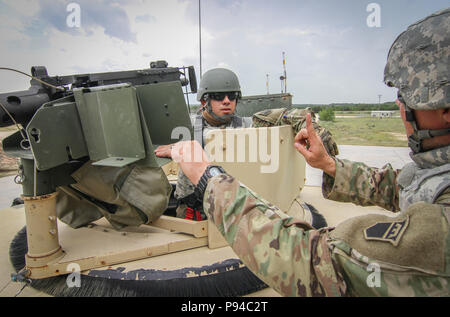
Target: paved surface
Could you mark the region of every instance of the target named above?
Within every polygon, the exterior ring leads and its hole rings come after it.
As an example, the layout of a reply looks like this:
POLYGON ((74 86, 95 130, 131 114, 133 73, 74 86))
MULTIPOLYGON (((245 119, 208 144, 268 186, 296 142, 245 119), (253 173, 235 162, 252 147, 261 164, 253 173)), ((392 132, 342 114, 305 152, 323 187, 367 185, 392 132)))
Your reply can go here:
MULTIPOLYGON (((409 162, 412 162, 409 156, 410 148, 394 147, 360 146, 341 145, 339 148, 340 155, 337 157, 356 161, 360 161, 365 163, 370 166, 377 167, 381 167, 387 163, 391 163, 394 168, 400 168, 409 162)), ((10 207, 13 200, 21 195, 21 186, 14 183, 14 176, 0 178, 0 209, 10 207)), ((322 178, 322 171, 307 166, 306 173, 306 186, 321 186, 322 178)))
POLYGON ((10 176, 6 177, 0 178, 0 210, 5 208, 10 207, 13 200, 18 197, 22 194, 22 190, 21 186, 14 183, 14 177, 16 176, 10 176))
MULTIPOLYGON (((27 287, 21 291, 23 284, 11 282, 10 275, 13 271, 12 267, 9 261, 9 249, 11 241, 14 236, 25 224, 25 214, 21 205, 14 208, 8 208, 14 198, 18 197, 21 193, 21 186, 15 184, 13 180, 14 176, 8 177, 0 178, 0 209, 2 212, 2 225, 0 231, 0 297, 13 296, 20 292, 18 296, 22 297, 33 296, 48 296, 29 287, 27 287)), ((301 199, 312 204, 323 213, 330 226, 334 226, 347 218, 361 215, 369 213, 375 213, 390 214, 386 211, 378 207, 359 207, 355 205, 334 202, 323 198, 319 186, 321 185, 322 171, 308 167, 306 173, 308 186, 303 189, 301 193, 301 199)), ((380 167, 390 161, 395 168, 400 168, 406 163, 410 161, 408 148, 394 148, 362 146, 339 146, 340 158, 345 158, 355 160, 362 161, 371 166, 380 167)), ((272 289, 266 289, 249 296, 266 297, 279 296, 272 289)))
MULTIPOLYGON (((401 169, 406 164, 412 161, 409 155, 410 149, 406 147, 391 147, 369 146, 340 145, 338 158, 347 159, 355 161, 363 162, 369 166, 380 168, 389 162, 395 169, 401 169)), ((307 166, 306 173, 306 185, 311 186, 321 186, 322 180, 322 171, 307 166)))

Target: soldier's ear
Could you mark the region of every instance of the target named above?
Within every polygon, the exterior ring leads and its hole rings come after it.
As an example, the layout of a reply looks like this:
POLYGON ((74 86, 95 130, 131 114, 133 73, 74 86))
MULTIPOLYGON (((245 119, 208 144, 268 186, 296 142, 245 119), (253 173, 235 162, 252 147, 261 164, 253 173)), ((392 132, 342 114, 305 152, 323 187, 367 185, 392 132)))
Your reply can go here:
POLYGON ((447 109, 443 109, 442 118, 443 116, 443 118, 446 122, 446 123, 450 125, 450 108, 445 108, 447 109))

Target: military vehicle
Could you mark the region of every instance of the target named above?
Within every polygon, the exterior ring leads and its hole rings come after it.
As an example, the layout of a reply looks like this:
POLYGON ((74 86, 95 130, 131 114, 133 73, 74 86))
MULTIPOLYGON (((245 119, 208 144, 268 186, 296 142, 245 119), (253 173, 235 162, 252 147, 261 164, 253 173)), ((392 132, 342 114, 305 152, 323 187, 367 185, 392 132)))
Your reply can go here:
MULTIPOLYGON (((153 151, 158 145, 174 143, 181 135, 172 133, 177 127, 193 132, 184 93, 195 93, 197 89, 194 67, 169 67, 166 61, 152 62, 149 69, 118 72, 49 77, 45 67, 32 67, 31 87, 25 91, 0 94, 0 127, 16 125, 20 130, 3 140, 3 149, 8 155, 20 158, 20 166, 15 181, 22 185, 24 204, 1 211, 5 221, 4 234, 19 230, 10 243, 10 261, 16 272, 11 275, 12 280, 30 285, 31 295, 82 296, 274 296, 278 295, 245 267, 212 223, 208 221, 192 221, 173 217, 170 211, 176 207, 170 195, 177 178, 178 165, 169 159, 156 157, 153 151), (77 186, 80 173, 87 165, 90 178, 92 188, 77 186), (122 196, 122 190, 128 183, 126 176, 133 173, 136 181, 128 192, 127 201, 122 196), (72 220, 90 215, 94 209, 98 213, 89 223, 76 226, 72 220), (61 214, 62 197, 71 199, 70 212, 61 214), (139 171, 151 171, 149 179, 139 178, 139 171), (135 213, 122 215, 120 210, 125 206, 135 213), (95 191, 100 188, 107 192, 106 199, 95 191), (131 214, 135 217, 132 224, 125 222, 131 214), (111 170, 117 177, 111 182, 111 170)), ((320 194, 320 188, 305 188, 305 161, 292 145, 294 136, 290 126, 210 131, 211 139, 217 144, 209 153, 217 163, 267 200, 285 211, 291 211, 297 199, 312 203, 320 210, 333 211, 325 215, 330 225, 342 220, 336 203, 324 200, 320 194)), ((248 103, 255 105, 249 113, 260 110, 261 98, 245 97, 241 109, 248 103)), ((291 101, 290 95, 266 96, 266 100, 278 99, 286 108, 291 101)), ((359 207, 346 206, 347 216, 367 212, 359 207)))
POLYGON ((288 109, 292 109, 292 95, 289 93, 281 93, 279 94, 271 94, 261 95, 243 96, 239 101, 239 106, 236 110, 237 115, 243 117, 250 117, 257 112, 268 109, 284 108, 288 109))
MULTIPOLYGON (((171 190, 163 192, 163 198, 151 207, 159 210, 157 215, 137 213, 145 219, 133 226, 120 222, 119 209, 108 200, 98 196, 96 190, 77 186, 79 180, 75 173, 91 163, 89 173, 100 170, 95 187, 105 187, 106 171, 129 171, 128 167, 136 163, 141 170, 163 171, 164 179, 157 179, 149 185, 150 199, 156 199, 151 192, 160 192, 169 181, 174 187, 177 176, 177 165, 169 159, 155 157, 153 151, 157 146, 174 142, 172 130, 181 127, 193 132, 183 91, 189 85, 191 94, 197 91, 194 67, 169 67, 166 61, 151 62, 149 69, 129 71, 49 77, 45 67, 37 66, 31 69, 31 86, 28 90, 1 94, 0 127, 16 125, 20 130, 3 140, 3 149, 6 154, 20 158, 19 171, 15 181, 22 185, 26 225, 14 238, 10 247, 10 259, 17 272, 11 276, 14 281, 27 281, 34 289, 58 296, 106 296, 232 296, 243 295, 264 289, 266 285, 250 272, 234 254, 216 228, 207 221, 196 222, 169 216, 172 200, 166 199, 171 190), (103 213, 88 225, 74 225, 73 218, 92 212, 92 205, 103 213), (69 287, 66 276, 81 271, 81 287, 69 287), (67 197, 75 200, 68 215, 62 215, 60 206, 67 197), (164 268, 157 264, 158 260, 164 262, 164 268)), ((128 178, 119 185, 114 182, 113 189, 118 196, 127 183, 128 178)), ((290 129, 281 129, 281 138, 288 139, 293 137, 290 129)), ((284 142, 286 164, 298 162, 287 158, 292 154, 284 142)), ((247 172, 255 171, 259 163, 253 162, 245 167, 247 172)), ((224 164, 231 173, 240 172, 230 164, 224 164)), ((297 189, 304 183, 304 177, 300 179, 297 189)), ((252 174, 246 178, 255 179, 252 174)), ((269 141, 278 144, 279 140, 269 141)), ((137 183, 131 192, 138 188, 137 183)), ((295 190, 288 194, 295 195, 295 190)))

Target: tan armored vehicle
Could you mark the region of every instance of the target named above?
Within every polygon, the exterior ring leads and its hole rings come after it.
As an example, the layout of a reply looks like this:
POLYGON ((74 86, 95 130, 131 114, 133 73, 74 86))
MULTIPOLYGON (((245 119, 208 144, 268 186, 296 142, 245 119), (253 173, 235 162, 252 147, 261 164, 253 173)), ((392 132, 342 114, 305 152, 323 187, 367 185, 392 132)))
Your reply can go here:
MULTIPOLYGON (((183 91, 190 79, 191 92, 196 92, 196 82, 193 68, 168 68, 165 62, 152 63, 151 69, 129 72, 49 77, 44 67, 33 67, 31 87, 28 91, 0 95, 2 126, 21 124, 24 128, 2 141, 5 153, 21 158, 17 182, 23 185, 23 205, 2 211, 3 220, 9 224, 6 232, 11 233, 10 260, 17 273, 12 276, 13 280, 31 285, 28 295, 47 294, 57 296, 236 296, 251 295, 278 296, 242 264, 215 227, 208 221, 192 221, 174 217, 169 211, 174 208, 171 193, 177 179, 178 165, 173 161, 156 157, 153 152, 156 146, 173 143, 174 139, 191 138, 193 131, 183 91)), ((293 216, 300 211, 299 202, 304 200, 323 212, 330 226, 344 219, 339 213, 340 203, 323 200, 319 187, 305 187, 305 162, 292 145, 294 134, 290 126, 210 131, 205 147, 211 159, 267 200, 293 216)), ((346 217, 367 212, 366 208, 346 206, 346 217)), ((380 212, 377 208, 370 211, 380 212)))

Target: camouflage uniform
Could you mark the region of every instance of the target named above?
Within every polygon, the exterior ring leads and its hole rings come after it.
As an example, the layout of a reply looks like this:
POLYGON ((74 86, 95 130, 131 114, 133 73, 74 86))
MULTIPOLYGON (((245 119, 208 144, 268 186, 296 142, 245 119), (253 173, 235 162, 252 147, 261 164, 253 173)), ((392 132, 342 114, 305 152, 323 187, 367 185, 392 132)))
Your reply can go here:
MULTIPOLYGON (((389 217, 381 215, 369 215, 350 219, 333 228, 313 230, 308 223, 288 216, 228 175, 221 175, 211 179, 204 196, 204 210, 217 226, 235 252, 249 268, 253 272, 266 283, 284 296, 352 296, 445 296, 450 294, 450 237, 449 232, 450 210, 450 185, 448 178, 443 179, 445 190, 432 202, 420 202, 411 205, 396 217, 389 217), (371 278, 379 271, 379 284, 371 278)), ((375 204, 398 212, 399 200, 396 180, 399 173, 388 165, 381 169, 370 168, 362 164, 337 159, 336 179, 324 175, 323 191, 328 198, 365 205, 375 204)))
MULTIPOLYGON (((220 126, 214 126, 210 124, 207 120, 201 118, 201 116, 199 116, 195 119, 194 126, 198 126, 200 120, 201 124, 201 128, 202 134, 203 139, 198 142, 203 145, 203 140, 206 136, 209 132, 216 129, 243 128, 247 128, 251 127, 251 122, 245 118, 239 118, 243 120, 238 120, 238 123, 231 121, 227 123, 220 126)), ((186 197, 190 195, 194 192, 195 187, 190 180, 186 177, 180 168, 178 176, 176 189, 174 195, 176 199, 181 199, 186 197)))
POLYGON ((296 109, 288 110, 285 108, 281 108, 277 109, 270 109, 261 111, 253 115, 253 127, 265 127, 287 125, 291 125, 295 133, 298 133, 301 129, 306 128, 306 114, 310 112, 313 122, 313 126, 316 132, 321 139, 329 155, 334 156, 339 155, 337 145, 333 139, 332 135, 329 131, 315 123, 315 115, 310 108, 302 109, 296 109))
MULTIPOLYGON (((288 216, 250 190, 231 176, 223 174, 210 179, 204 197, 204 210, 248 268, 266 283, 281 294, 287 296, 450 296, 450 145, 424 152, 420 146, 414 146, 412 156, 413 161, 401 170, 394 170, 389 164, 380 169, 367 167, 365 164, 336 159, 336 174, 334 178, 324 174, 322 189, 325 198, 366 206, 377 205, 397 213, 394 217, 374 214, 351 218, 332 228, 313 229, 305 221, 288 216)), ((450 9, 446 9, 414 24, 395 41, 390 51, 385 72, 385 83, 398 88, 409 108, 421 110, 448 108, 449 97, 448 62, 450 43, 449 39, 450 9)), ((415 125, 416 143, 431 136, 427 131, 419 130, 415 125)), ((275 124, 284 119, 282 112, 275 124)), ((405 119, 413 123, 413 117, 405 119)))

